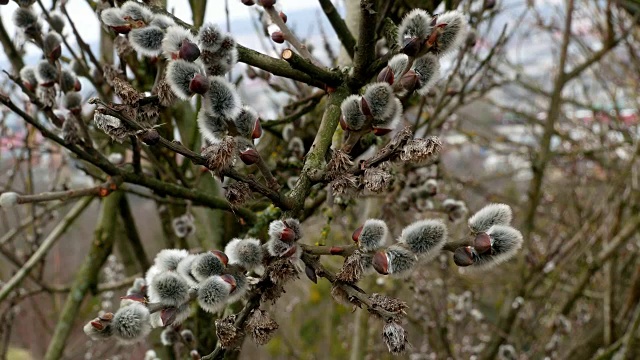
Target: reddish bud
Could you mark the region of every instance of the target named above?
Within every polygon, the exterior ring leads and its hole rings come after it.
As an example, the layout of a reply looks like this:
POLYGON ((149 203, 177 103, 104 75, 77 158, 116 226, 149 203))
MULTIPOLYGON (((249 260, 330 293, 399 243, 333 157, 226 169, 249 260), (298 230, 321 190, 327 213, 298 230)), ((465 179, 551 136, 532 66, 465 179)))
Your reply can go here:
POLYGON ((454 252, 454 262, 457 266, 464 267, 472 265, 474 263, 473 258, 473 254, 470 246, 461 247, 457 248, 454 252))
POLYGON ((231 288, 230 293, 234 291, 235 290, 237 286, 235 278, 233 276, 226 274, 225 275, 221 275, 221 278, 226 282, 231 285, 231 288))
POLYGON ((393 85, 394 81, 394 75, 393 71, 390 66, 386 66, 378 75, 377 80, 379 82, 386 82, 390 84, 391 85, 393 85))
POLYGON ((178 54, 180 58, 185 60, 191 62, 195 61, 200 55, 200 50, 196 44, 192 42, 187 39, 184 39, 179 50, 178 54))
POLYGON ((285 13, 281 11, 280 13, 279 11, 279 15, 283 22, 285 23, 287 22, 287 18, 288 18, 286 14, 285 13))
POLYGON ((284 228, 280 236, 280 240, 284 241, 285 242, 291 242, 295 240, 295 233, 293 230, 293 229, 286 227, 288 228, 284 228))
POLYGON ((361 109, 362 113, 366 116, 371 116, 372 114, 368 103, 364 96, 362 97, 361 98, 361 109))
POLYGON ((228 259, 227 255, 223 252, 218 250, 212 250, 211 253, 212 253, 221 260, 222 263, 226 266, 228 263, 228 259))
POLYGON ((254 149, 253 148, 249 148, 244 151, 240 152, 239 156, 243 163, 247 165, 252 165, 259 161, 260 156, 258 152, 254 149))
POLYGON ((177 308, 173 307, 169 307, 162 310, 160 315, 162 323, 163 326, 167 326, 172 324, 175 321, 177 313, 177 308))
POLYGON ((252 132, 252 139, 255 139, 260 138, 263 132, 261 125, 260 119, 258 118, 255 123, 254 126, 254 128, 252 132))
POLYGON ((296 245, 292 245, 287 251, 279 256, 284 258, 293 256, 297 251, 297 247, 296 245))
POLYGON ((119 34, 128 34, 131 30, 132 28, 130 24, 125 24, 127 25, 112 26, 111 29, 115 32, 119 34))
POLYGON ((32 92, 35 91, 35 86, 30 83, 26 81, 23 81, 23 86, 27 88, 28 90, 32 92))
POLYGON ((483 232, 476 235, 473 246, 477 253, 482 254, 483 254, 491 250, 491 240, 490 236, 486 233, 483 232))
POLYGON ((373 134, 377 136, 383 136, 391 132, 392 130, 393 129, 379 128, 373 128, 373 134))
POLYGON ((90 323, 92 327, 96 329, 97 330, 102 331, 104 329, 104 325, 99 321, 91 321, 90 323))
POLYGON ((494 8, 496 4, 496 0, 485 0, 483 4, 485 9, 492 9, 494 8))
POLYGON ((419 38, 411 38, 405 39, 403 46, 403 53, 411 57, 414 57, 418 55, 422 49, 422 45, 419 38))
POLYGON ((385 275, 389 274, 388 273, 389 260, 387 255, 384 251, 380 251, 375 254, 372 261, 372 264, 375 270, 379 273, 385 275))
POLYGON ((341 115, 339 119, 339 123, 341 128, 344 130, 349 130, 349 128, 345 120, 343 115, 341 115))
POLYGON ((308 265, 305 265, 305 273, 308 278, 313 282, 317 284, 317 277, 316 273, 314 269, 308 265))
POLYGON ((255 5, 255 2, 252 0, 241 0, 242 3, 247 6, 251 6, 255 5))
POLYGON ((0 5, 7 5, 9 2, 9 0, 0 0, 0 5))
POLYGON ((284 34, 280 31, 276 31, 271 34, 271 37, 273 41, 280 44, 284 43, 285 39, 284 34))
POLYGON ((413 91, 419 88, 420 86, 420 82, 419 78, 414 70, 409 70, 408 72, 403 75, 400 81, 404 89, 408 90, 409 91, 413 91))
POLYGON ((194 77, 190 82, 189 86, 189 90, 194 93, 200 94, 204 94, 208 91, 209 87, 209 80, 203 75, 199 73, 196 73, 194 77))
POLYGON ((75 80, 77 81, 74 84, 74 91, 78 92, 79 91, 82 89, 82 86, 80 81, 79 80, 75 80))
POLYGON ((352 235, 352 240, 357 243, 359 240, 360 235, 363 229, 363 226, 361 226, 355 230, 352 235))
POLYGON ((56 47, 46 56, 52 61, 55 61, 60 58, 62 50, 60 45, 56 47))
POLYGON ((266 8, 269 8, 274 6, 276 2, 276 0, 258 0, 258 3, 262 6, 266 8))

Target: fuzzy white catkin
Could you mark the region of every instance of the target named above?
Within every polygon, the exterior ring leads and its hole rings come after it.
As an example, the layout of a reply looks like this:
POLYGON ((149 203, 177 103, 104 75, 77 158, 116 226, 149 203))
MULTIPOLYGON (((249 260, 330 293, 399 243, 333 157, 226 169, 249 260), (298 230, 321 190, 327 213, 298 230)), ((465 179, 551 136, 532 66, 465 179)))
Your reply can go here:
POLYGON ((220 142, 223 137, 226 136, 227 130, 227 124, 224 118, 219 116, 208 113, 203 106, 198 113, 197 119, 198 127, 202 135, 208 142, 213 143, 211 144, 220 142))
POLYGON ((148 293, 149 301, 160 303, 165 306, 169 306, 176 307, 181 305, 188 301, 189 297, 189 286, 186 281, 175 272, 166 271, 155 276, 150 284, 148 288, 148 293))
POLYGON ((416 60, 413 67, 420 81, 420 86, 417 91, 420 95, 424 96, 428 94, 429 90, 433 87, 440 77, 440 64, 438 58, 432 54, 428 54, 416 60))
POLYGON ((196 259, 192 262, 191 272, 194 278, 200 282, 205 280, 214 275, 219 275, 223 273, 225 268, 224 264, 217 256, 210 252, 205 252, 205 253, 198 255, 196 259))
POLYGON ((100 19, 105 25, 114 27, 119 26, 123 26, 128 23, 123 19, 124 16, 122 12, 119 8, 109 8, 104 10, 100 14, 100 19))
POLYGON ((234 278, 236 283, 236 287, 229 295, 228 299, 226 301, 230 304, 235 302, 243 298, 247 293, 249 289, 249 283, 246 275, 242 273, 234 273, 230 275, 234 278))
POLYGON ((13 21, 16 27, 24 29, 28 29, 34 27, 38 27, 38 21, 39 21, 38 17, 35 13, 31 8, 19 8, 14 11, 13 17, 13 21))
POLYGON ((178 263, 187 256, 189 255, 189 251, 182 249, 162 249, 156 256, 154 260, 154 264, 158 267, 160 271, 169 271, 176 270, 178 263))
POLYGON ((354 94, 347 96, 341 104, 341 109, 342 115, 349 129, 356 130, 360 130, 364 124, 366 120, 365 116, 362 112, 360 106, 361 96, 354 94))
POLYGON ((222 76, 214 76, 210 78, 210 85, 209 90, 205 95, 205 101, 206 111, 213 115, 224 117, 230 119, 237 117, 242 109, 241 104, 241 100, 234 85, 230 83, 222 76))
POLYGON ((202 73, 201 67, 196 64, 180 59, 169 62, 165 76, 165 80, 177 97, 184 100, 188 100, 193 94, 190 89, 190 83, 191 81, 197 73, 202 73))
POLYGON ((189 286, 194 286, 198 284, 197 279, 193 276, 192 271, 192 267, 193 263, 197 257, 197 255, 189 255, 184 258, 178 263, 176 271, 182 278, 186 280, 189 286))
POLYGON ((502 263, 513 257, 521 249, 523 242, 523 237, 520 232, 510 226, 500 225, 495 225, 485 232, 490 236, 491 244, 491 251, 484 254, 478 254, 473 267, 488 268, 502 263))
POLYGON ((262 263, 263 255, 260 240, 253 238, 249 238, 247 239, 234 239, 229 242, 225 248, 224 252, 227 254, 229 260, 229 264, 237 264, 243 267, 247 270, 251 270, 261 265, 262 263))
POLYGON ((391 117, 396 110, 393 106, 393 98, 395 98, 392 87, 387 82, 378 82, 368 86, 363 96, 368 103, 369 108, 374 119, 386 119, 391 117))
POLYGON ((165 34, 163 30, 155 26, 148 26, 146 27, 132 30, 128 36, 129 42, 136 52, 140 53, 142 55, 150 57, 158 56, 162 50, 162 42, 165 34))
POLYGON ((128 1, 123 4, 120 8, 122 12, 123 16, 127 16, 134 20, 142 20, 147 23, 151 22, 154 16, 153 12, 144 6, 134 1, 128 1))
POLYGON ((38 82, 35 75, 35 67, 31 66, 24 66, 20 71, 19 75, 23 82, 27 82, 28 84, 32 86, 36 86, 38 82))
POLYGON ((240 135, 246 138, 251 138, 258 117, 257 113, 247 106, 244 106, 238 115, 233 120, 237 130, 240 135))
POLYGON ((214 313, 220 310, 225 304, 231 289, 231 285, 226 282, 219 276, 212 276, 201 283, 199 287, 197 300, 201 308, 210 313, 214 313))
POLYGON ((473 215, 468 221, 468 225, 472 232, 476 233, 485 232, 494 225, 509 225, 512 220, 512 210, 507 204, 492 203, 484 207, 473 215))
POLYGON ((88 336, 95 341, 105 340, 109 338, 113 335, 113 328, 110 324, 106 324, 103 330, 98 330, 93 327, 89 321, 83 328, 84 333, 88 336))
POLYGON ((273 238, 273 236, 269 242, 267 242, 267 249, 270 255, 276 257, 278 257, 287 252, 293 245, 280 240, 278 239, 280 238, 273 238))
POLYGON ((383 244, 387 236, 388 232, 388 228, 386 224, 383 220, 375 219, 367 219, 363 225, 363 227, 358 239, 358 244, 360 248, 364 251, 368 252, 376 250, 380 248, 383 244))
POLYGON ((156 26, 164 30, 168 29, 170 27, 174 26, 175 24, 174 20, 168 16, 159 14, 155 14, 152 21, 151 21, 149 25, 156 26))
POLYGON ((467 21, 462 12, 456 10, 452 10, 444 13, 438 16, 436 26, 443 24, 447 24, 444 29, 438 37, 438 55, 445 55, 459 48, 464 41, 465 40, 468 29, 467 21))
POLYGON ((388 270, 389 274, 392 274, 397 277, 404 277, 408 275, 414 267, 417 261, 415 254, 401 246, 397 245, 391 245, 386 251, 387 256, 389 261, 388 270))
POLYGON ((447 226, 440 220, 421 220, 413 223, 403 229, 400 237, 399 242, 407 244, 407 245, 411 251, 419 255, 432 257, 438 254, 446 242, 447 234, 447 226))
POLYGON ((115 314, 112 321, 113 330, 115 335, 126 342, 134 342, 148 335, 151 329, 150 322, 150 313, 146 306, 140 303, 134 303, 130 305, 119 309, 115 314))
POLYGON ((224 35, 220 29, 214 24, 206 24, 200 28, 198 35, 198 40, 201 46, 208 51, 215 52, 220 49, 224 35))
POLYGON ((408 56, 405 54, 398 54, 394 56, 389 60, 388 65, 391 69, 394 75, 395 80, 400 80, 400 76, 406 67, 408 62, 408 56))
POLYGON ((398 28, 399 44, 402 44, 406 38, 411 38, 416 37, 423 40, 427 38, 431 32, 431 24, 432 18, 427 11, 420 9, 415 9, 406 14, 398 28))
POLYGON ((279 240, 283 230, 287 227, 285 223, 281 220, 275 220, 270 223, 268 231, 268 236, 269 234, 270 239, 277 239, 279 240))
POLYGON ((14 206, 18 204, 19 195, 17 193, 13 192, 5 192, 1 194, 0 195, 0 207, 10 207, 14 206))
POLYGON ((171 60, 173 54, 178 52, 182 44, 183 40, 187 40, 191 42, 195 42, 195 38, 190 31, 180 26, 175 25, 170 27, 166 28, 166 32, 161 45, 163 54, 167 59, 171 60))

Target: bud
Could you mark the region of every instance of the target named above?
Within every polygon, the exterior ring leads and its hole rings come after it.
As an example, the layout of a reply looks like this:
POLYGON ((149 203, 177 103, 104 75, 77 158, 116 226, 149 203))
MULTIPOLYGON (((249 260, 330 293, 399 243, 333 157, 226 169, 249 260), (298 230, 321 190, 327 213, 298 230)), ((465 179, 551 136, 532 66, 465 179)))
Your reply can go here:
POLYGON ((228 255, 230 264, 236 264, 241 266, 248 271, 252 270, 261 265, 263 256, 260 240, 253 238, 246 239, 232 239, 227 245, 224 252, 228 255))
POLYGON ((390 353, 396 355, 404 353, 409 345, 407 331, 401 326, 394 321, 389 321, 384 325, 382 335, 384 343, 386 344, 390 353))
POLYGON ((194 335, 192 331, 188 329, 187 329, 180 331, 180 335, 184 341, 187 346, 191 348, 196 346, 196 340, 194 335))
POLYGON ((209 114, 218 116, 229 119, 232 119, 238 116, 242 109, 241 100, 233 84, 229 83, 224 77, 218 76, 210 77, 210 87, 205 97, 205 101, 203 105, 209 114))
POLYGON ((415 71, 411 70, 410 70, 402 76, 401 80, 400 80, 403 88, 410 92, 414 91, 420 87, 420 81, 418 76, 415 71))
POLYGON ((232 284, 227 280, 226 282, 221 276, 213 276, 204 280, 199 286, 197 300, 201 308, 210 313, 214 313, 217 312, 223 308, 232 288, 232 284))
POLYGON ((462 267, 473 265, 474 261, 474 254, 472 248, 469 246, 463 246, 465 247, 460 247, 455 250, 453 256, 454 262, 457 266, 462 267))
POLYGON ((257 113, 250 108, 246 106, 244 106, 238 115, 234 119, 235 126, 237 131, 239 135, 249 139, 252 139, 254 135, 261 135, 262 130, 259 122, 257 113))
POLYGON ((191 272, 194 278, 200 282, 201 282, 214 275, 219 275, 223 273, 225 269, 226 265, 225 257, 217 253, 210 252, 206 252, 197 256, 197 258, 192 262, 191 272))
POLYGON ((388 233, 388 229, 386 224, 383 220, 375 219, 368 219, 360 228, 356 230, 352 236, 353 240, 358 243, 359 247, 364 251, 369 252, 379 249, 383 245, 388 233))
POLYGON ((126 342, 134 342, 148 335, 151 329, 150 322, 150 311, 142 304, 138 303, 134 303, 130 305, 119 309, 115 314, 112 321, 113 333, 122 340, 126 342))
POLYGON ((475 250, 478 254, 483 254, 491 250, 491 240, 490 236, 486 233, 478 233, 475 238, 473 246, 475 250))
MULTIPOLYGON (((374 119, 385 119, 391 117, 395 110, 393 107, 393 99, 395 98, 392 87, 387 83, 380 82, 368 86, 363 97, 365 99, 370 112, 374 119)), ((363 113, 367 113, 363 111, 363 113)))
POLYGON ((58 74, 56 67, 45 60, 41 60, 36 67, 35 75, 39 85, 43 87, 50 87, 54 85, 57 80, 58 74))
MULTIPOLYGON (((419 9, 414 9, 405 15, 398 29, 399 43, 403 45, 405 38, 417 38, 421 40, 420 42, 424 41, 429 35, 431 31, 431 27, 432 17, 425 10, 419 9)), ((408 54, 406 55, 413 56, 408 54)))
POLYGON ((271 34, 271 36, 272 40, 277 43, 281 44, 284 43, 285 39, 284 33, 280 31, 276 31, 271 34))
POLYGON ((372 131, 375 136, 383 136, 393 131, 393 129, 380 128, 374 127, 372 131))
POLYGON ((341 122, 343 122, 343 129, 347 129, 356 131, 361 129, 366 122, 366 118, 362 111, 360 107, 361 100, 361 96, 353 94, 348 96, 341 104, 341 109, 342 113, 341 122))
POLYGON ((189 300, 189 286, 186 281, 176 273, 172 271, 165 271, 155 276, 149 285, 148 292, 149 301, 153 303, 158 303, 168 307, 177 307, 183 304, 189 300))
POLYGON ((283 241, 288 243, 296 240, 296 233, 294 229, 290 228, 286 222, 281 220, 275 220, 270 223, 269 227, 268 232, 270 239, 275 239, 283 241))
POLYGON ((83 328, 85 334, 95 341, 105 340, 109 338, 113 335, 113 328, 110 321, 103 321, 97 318, 86 324, 83 328))
POLYGON ((468 221, 468 225, 473 233, 480 233, 485 232, 494 225, 509 225, 512 220, 512 212, 510 207, 505 204, 498 204, 494 203, 486 206, 472 216, 468 221))
POLYGON ((394 73, 391 67, 390 66, 386 66, 378 75, 377 80, 379 82, 386 82, 390 84, 391 85, 393 85, 394 81, 394 73))
POLYGON ((389 258, 386 253, 385 251, 379 251, 373 256, 372 263, 373 268, 379 273, 383 275, 385 275, 389 274, 389 258))
POLYGON ((35 67, 31 66, 26 66, 21 69, 19 74, 23 84, 26 88, 33 92, 36 88, 38 84, 38 81, 36 77, 36 71, 35 67))
MULTIPOLYGON (((146 26, 146 27, 130 30, 128 37, 129 41, 134 50, 140 54, 145 56, 152 57, 158 56, 162 50, 162 44, 164 37, 164 31, 158 27, 154 26, 146 26)), ((131 1, 126 4, 132 3, 131 1)))
POLYGON ((515 255, 522 246, 523 240, 522 234, 517 230, 509 226, 501 225, 494 225, 487 231, 487 235, 489 235, 491 244, 491 251, 481 254, 477 254, 477 260, 475 261, 475 265, 481 267, 488 268, 506 261, 515 255))
POLYGON ((166 29, 166 32, 162 41, 162 51, 164 56, 169 60, 174 60, 179 58, 187 61, 192 62, 199 57, 200 53, 198 46, 194 43, 195 39, 191 32, 181 26, 175 25, 166 29))
POLYGON ((146 144, 151 146, 157 144, 160 140, 160 136, 157 130, 155 129, 149 129, 142 133, 141 138, 142 142, 146 144))
POLYGON ((241 0, 242 3, 247 6, 253 6, 255 4, 254 0, 241 0))
POLYGON ((284 12, 280 11, 279 13, 279 17, 281 18, 284 23, 286 23, 288 18, 286 14, 284 12))
POLYGON ((389 102, 388 109, 390 112, 390 114, 384 117, 374 117, 372 123, 374 130, 374 134, 380 136, 388 133, 395 129, 402 119, 403 112, 403 108, 402 104, 399 99, 392 95, 391 101, 389 102), (376 129, 381 128, 383 129, 376 129))
POLYGON ((241 152, 240 152, 239 156, 242 162, 247 165, 252 165, 258 162, 260 158, 260 156, 258 152, 253 148, 247 148, 247 149, 241 152))
POLYGON ((209 87, 209 82, 207 78, 203 75, 199 73, 196 73, 189 83, 189 92, 199 94, 203 95, 208 91, 209 87))
POLYGON ((415 61, 413 69, 418 77, 419 81, 419 86, 418 93, 423 96, 427 95, 429 91, 433 86, 439 79, 440 75, 440 66, 439 61, 435 55, 428 54, 420 58, 415 61))
POLYGON ((249 289, 249 283, 244 273, 236 272, 238 273, 234 273, 223 275, 222 278, 232 285, 231 289, 230 294, 227 300, 228 303, 233 303, 237 301, 242 299, 247 293, 249 289))
POLYGON ((465 45, 471 48, 475 46, 476 45, 478 36, 476 31, 473 29, 471 29, 468 33, 465 39, 465 45))
POLYGON ((489 9, 489 10, 494 8, 496 4, 496 0, 485 0, 483 5, 485 9, 489 9))
POLYGON ((50 32, 45 35, 43 42, 43 51, 46 58, 53 62, 60 58, 62 50, 61 48, 62 40, 58 34, 54 32, 50 32))
POLYGON ((196 64, 179 59, 174 61, 170 61, 167 67, 165 78, 171 89, 178 97, 184 100, 187 100, 194 94, 194 90, 203 91, 206 85, 202 83, 207 80, 202 74, 202 68, 196 64), (196 79, 197 74, 201 75, 196 79))
POLYGON ((447 236, 447 226, 440 220, 424 220, 415 222, 404 228, 398 241, 407 245, 410 250, 416 254, 419 255, 427 256, 431 258, 438 254, 446 242, 447 236))
POLYGON ((415 57, 419 55, 422 51, 423 49, 423 45, 422 40, 416 37, 412 37, 414 38, 408 38, 404 39, 402 53, 410 57, 415 57))
POLYGON ((154 263, 158 268, 161 272, 166 271, 171 271, 176 270, 178 263, 187 256, 189 255, 188 251, 183 249, 164 249, 159 252, 154 259, 154 263))
POLYGON ((414 267, 417 261, 416 255, 415 255, 409 250, 398 244, 390 246, 391 247, 387 248, 386 253, 388 260, 388 273, 399 277, 403 277, 409 274, 414 267))
POLYGON ((436 53, 441 56, 451 52, 459 48, 466 38, 467 28, 467 22, 463 14, 459 11, 453 10, 444 13, 438 16, 435 27, 439 29, 433 31, 441 31, 437 37, 437 42, 436 53))

